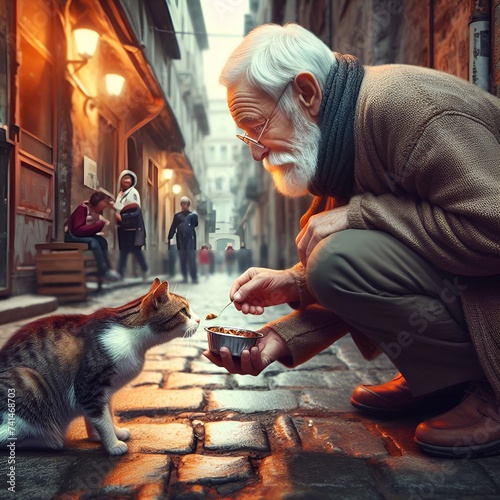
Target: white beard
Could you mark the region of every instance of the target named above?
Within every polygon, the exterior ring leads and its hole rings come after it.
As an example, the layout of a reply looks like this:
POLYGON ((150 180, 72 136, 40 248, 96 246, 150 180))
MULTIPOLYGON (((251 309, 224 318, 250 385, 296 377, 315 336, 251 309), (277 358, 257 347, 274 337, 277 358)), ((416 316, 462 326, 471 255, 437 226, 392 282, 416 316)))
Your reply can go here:
POLYGON ((264 166, 267 171, 271 173, 276 189, 282 194, 286 196, 295 198, 308 194, 308 186, 315 175, 319 145, 321 135, 319 127, 314 123, 309 121, 303 116, 301 112, 292 113, 293 134, 292 139, 295 144, 292 152, 275 153, 271 152, 263 161, 264 166))

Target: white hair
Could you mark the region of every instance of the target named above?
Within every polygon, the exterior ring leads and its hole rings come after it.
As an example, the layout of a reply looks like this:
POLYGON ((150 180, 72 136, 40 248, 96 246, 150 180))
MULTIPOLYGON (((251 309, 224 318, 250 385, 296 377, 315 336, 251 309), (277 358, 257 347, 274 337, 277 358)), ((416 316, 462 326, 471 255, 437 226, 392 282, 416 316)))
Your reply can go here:
MULTIPOLYGON (((329 72, 333 64, 337 64, 334 55, 327 45, 312 33, 298 24, 289 23, 283 26, 275 24, 265 24, 258 26, 252 30, 232 53, 225 64, 220 76, 220 83, 227 88, 237 86, 243 81, 247 81, 249 85, 258 91, 268 95, 277 100, 285 87, 298 73, 306 71, 314 75, 323 90, 329 72)), ((292 90, 288 89, 280 103, 281 111, 291 112, 292 100, 291 102, 292 90)))

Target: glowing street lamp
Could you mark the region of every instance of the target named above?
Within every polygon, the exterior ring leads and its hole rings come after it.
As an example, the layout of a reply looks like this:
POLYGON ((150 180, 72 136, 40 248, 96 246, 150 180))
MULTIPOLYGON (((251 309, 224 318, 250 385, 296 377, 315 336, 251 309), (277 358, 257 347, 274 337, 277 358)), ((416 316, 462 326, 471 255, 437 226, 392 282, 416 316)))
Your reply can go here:
POLYGON ((73 30, 73 34, 76 46, 77 52, 82 59, 88 60, 94 56, 99 38, 99 34, 95 31, 90 29, 84 28, 81 28, 73 30))
POLYGON ((163 171, 163 175, 164 179, 168 181, 172 179, 174 172, 174 170, 169 168, 165 168, 163 171))
POLYGON ((125 79, 122 75, 114 74, 110 73, 105 75, 106 88, 109 95, 119 96, 123 89, 125 79))

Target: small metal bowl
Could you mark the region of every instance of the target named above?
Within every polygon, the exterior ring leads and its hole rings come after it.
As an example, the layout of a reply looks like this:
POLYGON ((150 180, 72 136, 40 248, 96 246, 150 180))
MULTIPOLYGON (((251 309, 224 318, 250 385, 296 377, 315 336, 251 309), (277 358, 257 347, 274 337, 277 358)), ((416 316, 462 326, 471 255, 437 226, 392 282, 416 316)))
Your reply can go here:
POLYGON ((205 328, 208 338, 209 350, 215 353, 218 353, 222 347, 227 347, 233 356, 241 357, 241 352, 246 349, 250 350, 256 343, 258 339, 264 336, 262 333, 257 332, 246 329, 233 327, 213 326, 205 328), (246 332, 247 336, 244 335, 246 332))

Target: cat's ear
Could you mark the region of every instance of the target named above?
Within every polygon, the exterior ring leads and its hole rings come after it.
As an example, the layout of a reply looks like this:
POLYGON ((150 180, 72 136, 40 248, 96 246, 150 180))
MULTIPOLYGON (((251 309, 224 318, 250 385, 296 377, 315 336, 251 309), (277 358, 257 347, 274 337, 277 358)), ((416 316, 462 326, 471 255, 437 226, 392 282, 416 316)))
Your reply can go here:
POLYGON ((161 283, 159 278, 157 276, 154 280, 152 285, 148 293, 153 292, 160 284, 161 283))
POLYGON ((156 310, 160 306, 158 305, 166 302, 168 298, 167 296, 168 292, 168 284, 165 280, 159 284, 155 290, 154 289, 152 300, 153 306, 156 310))

